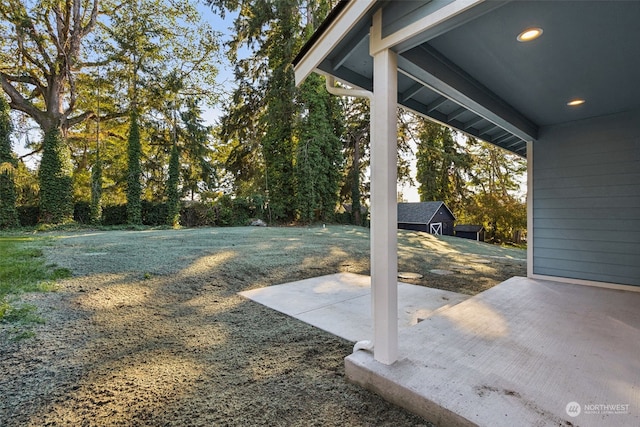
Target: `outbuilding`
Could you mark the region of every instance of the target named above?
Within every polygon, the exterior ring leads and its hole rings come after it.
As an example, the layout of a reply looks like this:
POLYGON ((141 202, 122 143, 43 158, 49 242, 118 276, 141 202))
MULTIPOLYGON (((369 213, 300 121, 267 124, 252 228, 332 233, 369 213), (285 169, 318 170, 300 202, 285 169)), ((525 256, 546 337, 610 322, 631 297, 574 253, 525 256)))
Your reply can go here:
POLYGON ((456 237, 464 238, 479 241, 484 241, 485 237, 485 231, 483 225, 474 225, 465 224, 461 225, 456 225, 454 228, 454 232, 456 237))
POLYGON ((443 201, 432 201, 430 202, 420 202, 398 203, 398 228, 408 230, 421 231, 436 235, 454 235, 454 228, 455 216, 443 201))

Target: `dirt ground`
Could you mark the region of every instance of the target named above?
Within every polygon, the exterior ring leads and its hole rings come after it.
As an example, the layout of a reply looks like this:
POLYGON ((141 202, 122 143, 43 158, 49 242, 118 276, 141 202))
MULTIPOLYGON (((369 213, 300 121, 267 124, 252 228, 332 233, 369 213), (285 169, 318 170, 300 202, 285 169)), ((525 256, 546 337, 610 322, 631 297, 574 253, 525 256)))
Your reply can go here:
MULTIPOLYGON (((13 341, 9 325, 0 324, 0 426, 418 426, 431 424, 346 381, 343 360, 354 344, 236 295, 240 291, 344 271, 367 274, 369 269, 368 229, 334 226, 325 228, 241 228, 129 231, 86 231, 70 233, 49 233, 51 243, 44 250, 48 262, 72 269, 74 276, 59 283, 59 291, 24 295, 23 300, 37 306, 46 324, 34 326, 35 338, 13 341)), ((514 275, 525 275, 524 251, 505 249, 454 238, 437 239, 425 234, 401 232, 399 243, 400 270, 423 273, 425 278, 413 283, 474 294, 514 275), (448 276, 429 273, 435 268, 452 271, 448 276)))

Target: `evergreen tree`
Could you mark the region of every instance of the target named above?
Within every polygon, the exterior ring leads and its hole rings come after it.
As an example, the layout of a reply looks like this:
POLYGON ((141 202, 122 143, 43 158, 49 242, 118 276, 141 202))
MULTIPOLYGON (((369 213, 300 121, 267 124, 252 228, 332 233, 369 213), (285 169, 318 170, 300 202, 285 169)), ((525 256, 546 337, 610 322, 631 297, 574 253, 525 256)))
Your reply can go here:
POLYGON ((233 146, 225 168, 236 177, 236 187, 248 191, 262 190, 266 196, 271 218, 278 220, 291 220, 295 218, 296 205, 300 203, 299 191, 296 187, 296 158, 306 151, 298 145, 297 135, 301 133, 296 127, 301 110, 306 107, 303 99, 296 104, 296 93, 293 68, 291 62, 299 50, 304 40, 330 9, 330 1, 262 0, 252 3, 251 7, 235 0, 207 0, 219 10, 239 10, 239 15, 235 22, 236 35, 230 44, 229 57, 237 64, 235 74, 239 85, 233 96, 233 105, 228 109, 229 113, 222 120, 222 140, 233 146), (238 48, 247 46, 251 51, 250 57, 241 60, 237 58, 238 48))
POLYGON ((300 124, 300 136, 297 147, 296 160, 297 191, 297 203, 299 218, 305 222, 311 222, 317 220, 332 220, 337 204, 340 174, 339 170, 342 164, 341 142, 338 136, 341 132, 334 122, 332 111, 336 106, 336 98, 329 95, 324 86, 324 78, 314 74, 307 79, 303 85, 300 95, 307 110, 300 124))
POLYGON ((266 113, 264 117, 267 127, 262 143, 266 169, 265 172, 268 185, 271 211, 276 219, 288 220, 294 218, 295 206, 294 160, 294 123, 297 113, 294 97, 296 92, 294 72, 291 63, 300 44, 299 28, 299 18, 295 1, 280 1, 273 4, 269 42, 266 52, 271 73, 265 93, 266 113))
POLYGON ((12 125, 8 105, 3 96, 0 96, 0 228, 7 228, 19 226, 16 204, 17 195, 14 180, 14 173, 18 164, 12 153, 10 137, 12 130, 12 125))
POLYGON ((141 179, 142 172, 141 169, 141 150, 140 133, 138 123, 138 115, 134 108, 131 113, 130 118, 130 128, 128 142, 128 161, 127 184, 127 222, 133 225, 142 224, 141 207, 141 196, 142 192, 141 179))
POLYGON ((182 165, 181 175, 183 180, 183 195, 189 194, 193 201, 196 193, 212 191, 217 183, 216 176, 216 171, 212 163, 213 159, 213 152, 210 146, 212 133, 212 128, 203 124, 202 110, 197 99, 190 98, 186 102, 186 109, 179 114, 183 127, 178 129, 178 134, 183 142, 183 148, 180 154, 182 165))
POLYGON ((421 201, 443 201, 456 213, 463 205, 467 196, 466 179, 470 166, 470 156, 464 147, 457 141, 455 132, 449 128, 422 118, 417 118, 418 143, 416 156, 417 160, 416 165, 417 170, 416 179, 420 185, 418 191, 421 201))

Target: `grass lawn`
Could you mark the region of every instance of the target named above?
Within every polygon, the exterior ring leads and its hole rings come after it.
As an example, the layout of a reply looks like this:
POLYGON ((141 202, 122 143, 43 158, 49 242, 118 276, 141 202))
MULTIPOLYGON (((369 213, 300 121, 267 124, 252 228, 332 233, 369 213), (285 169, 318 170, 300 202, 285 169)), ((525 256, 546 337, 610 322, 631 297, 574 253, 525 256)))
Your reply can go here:
POLYGON ((53 282, 57 279, 70 276, 70 270, 47 265, 41 248, 44 244, 44 240, 40 238, 10 235, 8 236, 0 236, 0 322, 13 324, 13 339, 18 339, 30 337, 34 334, 30 329, 31 324, 44 322, 36 312, 34 305, 19 303, 19 295, 28 292, 40 292, 53 290, 55 286, 53 282))
MULTIPOLYGON (((0 323, 0 426, 80 425, 235 425, 407 426, 428 425, 424 421, 345 381, 343 360, 354 344, 238 296, 240 291, 338 272, 369 273, 369 230, 355 227, 331 226, 305 228, 248 227, 169 230, 104 231, 98 230, 44 233, 46 241, 23 241, 33 250, 41 250, 44 258, 33 259, 71 271, 72 277, 58 281, 56 293, 20 293, 21 304, 31 304, 47 323, 34 325, 32 340, 7 341, 10 325, 0 323)), ((424 274, 416 284, 474 294, 516 274, 525 275, 525 252, 452 238, 442 238, 404 231, 399 233, 399 270, 424 274), (431 271, 444 269, 453 272, 445 277, 431 271)))

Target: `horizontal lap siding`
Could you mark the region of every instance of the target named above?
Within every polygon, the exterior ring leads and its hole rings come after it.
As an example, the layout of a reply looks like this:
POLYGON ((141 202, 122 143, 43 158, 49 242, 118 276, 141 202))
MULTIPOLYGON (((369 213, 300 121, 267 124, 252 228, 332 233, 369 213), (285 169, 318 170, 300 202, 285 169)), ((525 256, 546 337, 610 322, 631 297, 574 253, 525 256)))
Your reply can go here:
POLYGON ((640 286, 640 110, 562 125, 542 129, 533 149, 533 269, 534 274, 640 286))

